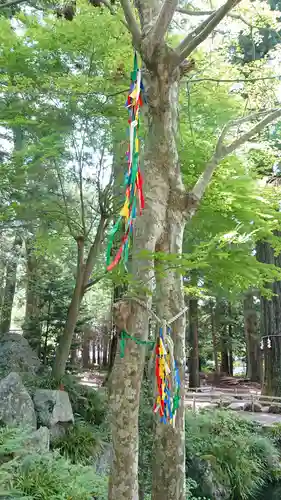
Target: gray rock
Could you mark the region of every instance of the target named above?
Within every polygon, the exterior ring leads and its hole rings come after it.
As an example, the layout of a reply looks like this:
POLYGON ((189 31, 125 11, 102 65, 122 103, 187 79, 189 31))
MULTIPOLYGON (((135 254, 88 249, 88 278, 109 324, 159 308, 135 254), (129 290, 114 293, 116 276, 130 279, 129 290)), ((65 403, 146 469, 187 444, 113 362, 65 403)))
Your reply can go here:
POLYGON ((262 413, 269 413, 269 406, 262 406, 262 413))
POLYGON ((32 429, 36 429, 36 416, 33 403, 31 398, 23 384, 20 376, 16 373, 12 372, 5 378, 0 381, 0 422, 10 426, 19 425, 31 428, 32 429))
POLYGON ((66 424, 71 424, 74 422, 74 418, 72 409, 68 394, 67 392, 58 390, 37 389, 34 394, 34 398, 33 398, 35 410, 37 414, 38 422, 42 425, 54 430, 55 426, 58 426, 66 424))
POLYGON ((27 442, 26 445, 32 449, 39 453, 43 453, 49 451, 50 445, 50 432, 48 428, 46 427, 40 427, 40 428, 31 434, 30 438, 27 442))
POLYGON ((260 413, 262 412, 262 405, 255 401, 253 402, 246 402, 243 409, 244 411, 260 413))
POLYGON ((227 408, 227 409, 236 411, 240 411, 244 410, 244 405, 246 404, 242 401, 238 401, 240 402, 234 402, 230 404, 227 408))
POLYGON ((27 373, 34 376, 40 366, 40 360, 30 347, 28 342, 22 335, 15 333, 8 333, 1 336, 0 343, 0 374, 4 376, 8 375, 12 368, 13 372, 22 373, 27 373))
POLYGON ((232 397, 225 396, 220 400, 218 400, 217 405, 217 406, 222 408, 226 408, 231 404, 234 402, 232 397))
POLYGON ((204 497, 208 498, 212 498, 214 500, 225 500, 229 498, 231 493, 231 489, 230 485, 222 484, 219 483, 218 480, 213 472, 212 464, 208 461, 202 460, 197 457, 193 457, 189 465, 187 472, 189 477, 196 481, 200 489, 200 493, 204 495, 204 497))
POLYGON ((269 406, 269 408, 268 413, 275 414, 281 414, 281 405, 278 405, 274 403, 269 406))
POLYGON ((105 475, 109 474, 112 458, 112 446, 110 445, 105 445, 103 448, 102 452, 97 459, 95 464, 96 472, 99 474, 105 475))

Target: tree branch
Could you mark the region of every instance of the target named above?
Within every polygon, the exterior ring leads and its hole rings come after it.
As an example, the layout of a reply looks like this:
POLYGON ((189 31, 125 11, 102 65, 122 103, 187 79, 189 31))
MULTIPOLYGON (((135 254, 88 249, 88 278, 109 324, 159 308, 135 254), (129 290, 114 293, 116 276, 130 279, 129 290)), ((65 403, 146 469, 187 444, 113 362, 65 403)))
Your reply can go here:
POLYGON ((172 19, 175 12, 178 4, 178 0, 165 0, 162 5, 162 6, 155 23, 152 30, 152 39, 155 44, 160 43, 164 38, 172 19))
MULTIPOLYGON (((176 11, 183 14, 191 16, 209 16, 211 15, 216 11, 212 10, 203 11, 199 10, 193 10, 182 8, 177 8, 176 11)), ((230 12, 226 15, 229 17, 239 20, 248 26, 252 28, 252 27, 251 23, 246 20, 242 15, 230 12)))
POLYGON ((191 33, 183 40, 176 50, 179 56, 179 62, 181 62, 191 54, 212 32, 214 29, 228 13, 231 9, 235 7, 241 0, 227 0, 225 4, 215 11, 204 21, 191 33))
POLYGON ((90 249, 85 266, 83 280, 83 289, 82 294, 85 289, 88 283, 95 263, 97 258, 100 251, 100 247, 103 239, 106 225, 106 221, 103 216, 101 216, 97 229, 95 237, 90 249))
POLYGON ((8 8, 12 6, 20 4, 25 2, 28 0, 13 0, 9 1, 5 3, 0 3, 0 9, 8 8))
POLYGON ((268 125, 273 122, 281 116, 281 108, 277 109, 258 112, 234 121, 228 123, 223 129, 219 138, 212 158, 207 162, 206 167, 191 191, 190 195, 198 201, 201 200, 208 186, 215 171, 221 160, 233 152, 263 130, 268 125), (248 131, 242 134, 239 138, 235 140, 227 146, 224 145, 224 141, 227 133, 231 128, 236 127, 246 122, 251 121, 265 114, 267 115, 260 120, 257 124, 248 131))
MULTIPOLYGON (((230 145, 226 147, 225 152, 226 156, 230 154, 250 139, 255 136, 259 133, 268 125, 274 121, 281 116, 281 108, 270 111, 269 110, 269 114, 266 116, 258 123, 247 132, 241 135, 237 140, 233 141, 230 145)), ((238 125, 241 123, 236 122, 238 125)))
POLYGON ((101 0, 101 3, 107 7, 112 15, 116 14, 115 13, 113 8, 109 0, 101 0))
POLYGON ((187 80, 187 83, 198 83, 207 81, 211 82, 220 83, 244 83, 260 81, 267 80, 273 80, 277 79, 279 80, 281 79, 281 75, 276 75, 274 76, 246 78, 240 79, 242 78, 232 79, 226 79, 206 78, 191 78, 187 80))
POLYGON ((131 33, 133 38, 134 44, 139 45, 141 38, 141 33, 140 28, 137 22, 132 9, 130 2, 130 0, 120 0, 121 5, 123 10, 127 25, 127 27, 130 32, 131 33))
POLYGON ((104 278, 105 278, 108 273, 108 271, 105 271, 105 272, 101 274, 92 280, 88 282, 86 286, 84 287, 84 291, 86 292, 92 288, 93 286, 99 282, 104 278))

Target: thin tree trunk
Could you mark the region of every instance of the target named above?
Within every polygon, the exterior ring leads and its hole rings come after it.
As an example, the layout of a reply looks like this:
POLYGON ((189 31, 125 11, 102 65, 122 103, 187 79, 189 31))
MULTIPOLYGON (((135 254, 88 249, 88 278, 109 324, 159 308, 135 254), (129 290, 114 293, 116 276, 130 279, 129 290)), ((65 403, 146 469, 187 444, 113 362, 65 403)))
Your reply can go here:
POLYGON ((83 332, 82 354, 82 367, 86 369, 87 368, 89 368, 90 364, 90 342, 88 328, 87 330, 86 326, 83 332))
POLYGON ((220 347, 221 359, 220 372, 225 375, 230 375, 229 360, 229 355, 228 346, 229 348, 228 336, 227 319, 226 321, 227 311, 226 304, 224 300, 217 300, 216 311, 216 322, 219 327, 220 337, 220 347))
POLYGON ((198 300, 194 298, 189 300, 189 343, 190 347, 189 360, 189 388, 195 388, 200 387, 199 362, 198 334, 198 300))
POLYGON ((47 319, 46 326, 46 330, 44 338, 44 345, 42 355, 42 360, 44 365, 48 364, 47 363, 47 353, 48 341, 49 333, 50 319, 51 303, 51 299, 49 296, 48 303, 47 319))
POLYGON ((245 296, 243 301, 244 309, 244 320, 245 334, 247 350, 247 375, 249 379, 253 382, 258 382, 260 383, 262 379, 261 375, 262 367, 261 361, 260 340, 260 334, 258 331, 258 327, 257 312, 255 308, 254 302, 254 298, 253 294, 250 290, 245 296))
MULTIPOLYGON (((266 337, 264 343, 264 357, 265 361, 264 366, 263 394, 281 397, 281 338, 280 334, 281 314, 281 281, 268 285, 273 294, 271 301, 261 296, 261 328, 262 336, 266 337), (270 342, 269 347, 267 344, 268 337, 270 342)), ((274 264, 281 268, 281 253, 276 257, 274 251, 268 242, 258 242, 257 247, 257 257, 259 261, 269 264, 274 264)), ((275 236, 281 237, 281 232, 275 232, 275 236)))
POLYGON ((92 342, 92 362, 94 366, 96 363, 96 342, 94 339, 92 342))
POLYGON ((232 312, 231 305, 229 302, 228 307, 229 324, 228 327, 228 333, 229 353, 229 373, 233 378, 233 367, 234 363, 232 345, 232 312))
POLYGON ((103 339, 103 359, 102 364, 104 368, 108 366, 108 329, 106 328, 104 332, 103 339))
POLYGON ((71 344, 78 318, 81 303, 85 293, 86 287, 89 281, 93 268, 99 252, 106 225, 105 217, 101 216, 94 241, 89 251, 85 264, 84 261, 84 254, 85 242, 83 237, 77 238, 77 265, 76 282, 73 294, 69 308, 66 321, 62 335, 60 336, 52 372, 53 376, 59 380, 64 375, 67 361, 70 353, 71 344))
POLYGON ((73 336, 77 321, 81 300, 84 277, 84 241, 78 238, 77 243, 78 252, 77 259, 77 271, 75 288, 68 311, 67 318, 63 333, 60 337, 52 372, 54 378, 59 380, 64 374, 71 347, 73 336))
POLYGON ((6 264, 3 263, 0 268, 0 323, 1 321, 1 315, 3 300, 4 296, 5 284, 6 264))
POLYGON ((15 237, 13 246, 11 252, 11 256, 7 264, 6 271, 5 285, 2 309, 0 331, 3 334, 10 331, 11 324, 12 312, 15 292, 16 286, 17 268, 18 264, 19 254, 22 244, 22 240, 19 236, 15 237))
POLYGON ((212 303, 211 304, 211 313, 210 311, 211 323, 212 340, 213 348, 213 354, 215 367, 215 371, 218 375, 219 371, 218 354, 217 345, 216 325, 216 324, 214 307, 212 303))
MULTIPOLYGON (((110 339, 109 343, 108 366, 108 370, 105 378, 103 384, 105 386, 110 383, 110 379, 113 368, 117 350, 118 338, 116 327, 116 325, 112 325, 111 339, 110 339)), ((113 304, 117 303, 122 297, 128 288, 126 283, 122 285, 114 286, 113 295, 113 304)))
POLYGON ((112 336, 109 343, 108 365, 108 368, 106 376, 103 383, 103 386, 106 386, 110 380, 111 374, 113 370, 114 363, 116 356, 118 341, 118 337, 115 326, 113 329, 112 336))
POLYGON ((24 337, 28 340, 30 345, 37 353, 40 357, 41 345, 41 335, 42 335, 40 319, 39 296, 39 287, 38 262, 34 250, 34 238, 31 238, 26 241, 26 276, 27 280, 26 291, 26 305, 23 329, 24 337))
POLYGON ((97 345, 97 362, 99 369, 101 365, 101 344, 100 339, 97 345))
POLYGON ((229 356, 227 344, 227 340, 226 327, 224 327, 221 333, 221 342, 220 340, 221 346, 221 363, 220 372, 225 375, 230 375, 229 358, 229 356))

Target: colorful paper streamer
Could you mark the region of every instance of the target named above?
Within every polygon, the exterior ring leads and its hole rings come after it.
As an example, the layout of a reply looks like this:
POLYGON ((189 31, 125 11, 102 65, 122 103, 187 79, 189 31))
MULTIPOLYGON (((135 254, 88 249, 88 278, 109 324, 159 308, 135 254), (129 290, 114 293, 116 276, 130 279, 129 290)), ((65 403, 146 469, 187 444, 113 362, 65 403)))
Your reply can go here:
POLYGON ((110 271, 123 259, 125 267, 128 260, 130 243, 137 212, 141 215, 144 206, 143 183, 140 167, 140 151, 139 128, 139 120, 140 110, 143 104, 143 87, 141 75, 141 70, 138 66, 137 54, 135 53, 133 70, 131 74, 131 81, 130 92, 128 96, 126 104, 129 114, 129 147, 126 154, 128 161, 128 169, 125 178, 125 200, 118 219, 110 232, 106 258, 107 262, 107 271, 110 271), (120 229, 124 222, 125 227, 120 246, 112 261, 111 260, 113 245, 116 234, 120 229))
POLYGON ((168 347, 165 343, 163 335, 163 329, 160 327, 159 336, 156 345, 155 373, 157 394, 153 409, 155 413, 160 415, 160 422, 166 424, 168 423, 173 424, 177 409, 179 408, 180 400, 180 379, 178 367, 176 362, 174 359, 174 365, 171 366, 172 359, 168 347))

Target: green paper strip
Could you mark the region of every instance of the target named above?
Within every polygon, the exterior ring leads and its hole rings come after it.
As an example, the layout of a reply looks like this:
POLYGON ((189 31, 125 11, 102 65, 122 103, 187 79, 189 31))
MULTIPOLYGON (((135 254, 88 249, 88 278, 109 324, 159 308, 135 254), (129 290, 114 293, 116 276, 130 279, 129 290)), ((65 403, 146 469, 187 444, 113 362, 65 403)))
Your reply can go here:
POLYGON ((128 334, 127 332, 123 331, 121 332, 120 343, 120 357, 123 358, 124 358, 125 353, 126 339, 134 341, 137 345, 150 345, 155 346, 156 342, 154 341, 147 341, 139 339, 128 334))
POLYGON ((122 218, 122 216, 120 216, 114 225, 110 233, 109 234, 109 240, 107 248, 106 256, 106 260, 107 266, 110 264, 111 256, 111 251, 113 246, 115 234, 116 234, 119 228, 122 218))

